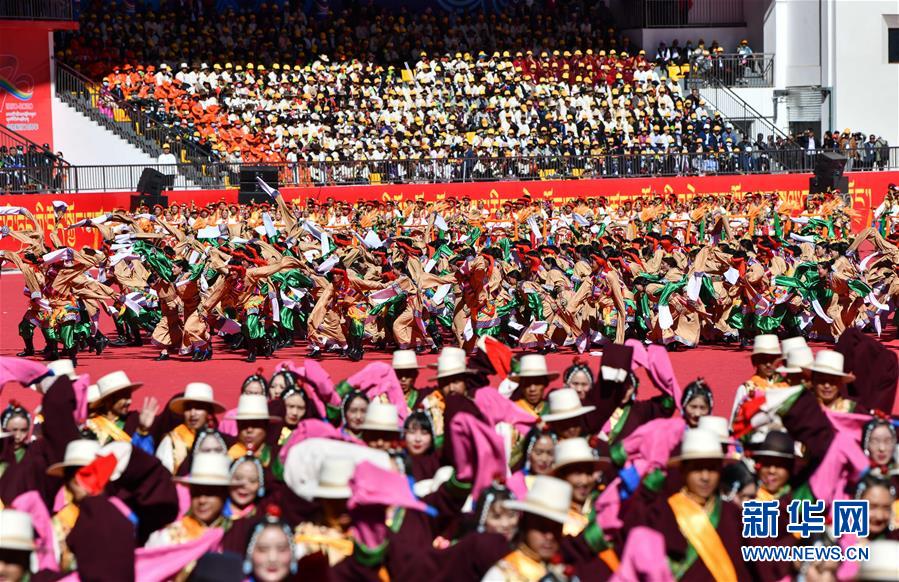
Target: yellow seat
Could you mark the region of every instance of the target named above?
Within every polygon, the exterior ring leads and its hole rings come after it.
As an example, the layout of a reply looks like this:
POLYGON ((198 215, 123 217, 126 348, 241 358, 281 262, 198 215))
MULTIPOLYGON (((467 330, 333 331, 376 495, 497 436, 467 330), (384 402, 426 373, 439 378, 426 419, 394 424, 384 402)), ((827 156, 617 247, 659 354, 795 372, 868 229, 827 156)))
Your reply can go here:
POLYGON ((369 177, 370 183, 371 184, 381 184, 382 179, 381 178, 381 174, 377 173, 371 173, 369 177))

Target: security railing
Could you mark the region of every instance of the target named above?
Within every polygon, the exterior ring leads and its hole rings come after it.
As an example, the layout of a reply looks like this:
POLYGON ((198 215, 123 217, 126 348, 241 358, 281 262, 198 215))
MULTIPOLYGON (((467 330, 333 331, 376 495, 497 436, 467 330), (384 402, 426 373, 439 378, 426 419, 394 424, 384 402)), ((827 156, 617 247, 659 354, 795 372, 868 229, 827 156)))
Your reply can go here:
MULTIPOLYGON (((0 168, 10 172, 15 171, 19 183, 32 185, 42 191, 53 191, 57 182, 57 178, 69 164, 64 160, 56 156, 53 151, 39 145, 6 126, 0 125, 0 168)), ((0 193, 4 189, 0 185, 0 193)), ((4 180, 0 176, 0 183, 4 180)))
MULTIPOLYGON (((743 148, 697 153, 662 152, 591 156, 558 155, 537 157, 466 158, 329 162, 302 162, 277 164, 246 164, 230 163, 110 166, 66 166, 55 168, 48 186, 28 179, 36 168, 7 167, 0 158, 0 193, 79 192, 135 192, 144 169, 151 168, 170 177, 164 181, 173 189, 218 189, 239 187, 241 171, 267 166, 278 169, 278 187, 420 183, 446 183, 529 180, 593 179, 639 177, 727 175, 743 174, 813 172, 818 155, 833 150, 761 149, 743 144, 743 148)), ((899 169, 899 147, 871 147, 840 151, 848 157, 846 171, 878 171, 899 169)))
POLYGON ((620 28, 686 28, 720 26, 746 26, 743 10, 743 0, 616 0, 610 5, 620 28))
POLYGON ((0 19, 17 20, 73 20, 73 0, 0 0, 0 19))
POLYGON ((746 55, 736 54, 692 55, 690 61, 690 76, 691 82, 705 84, 716 82, 728 87, 774 87, 774 54, 766 53, 754 53, 746 55))

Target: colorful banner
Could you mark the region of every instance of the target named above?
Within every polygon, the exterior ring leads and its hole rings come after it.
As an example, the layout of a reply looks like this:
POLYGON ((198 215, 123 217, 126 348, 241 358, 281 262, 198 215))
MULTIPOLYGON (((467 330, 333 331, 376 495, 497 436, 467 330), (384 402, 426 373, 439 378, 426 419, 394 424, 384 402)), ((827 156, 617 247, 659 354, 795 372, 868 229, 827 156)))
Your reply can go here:
POLYGON ((20 28, 6 21, 0 29, 0 123, 21 134, 26 138, 40 145, 47 144, 53 148, 52 113, 52 90, 50 74, 51 32, 45 27, 24 25, 20 28))
MULTIPOLYGON (((316 188, 285 188, 281 191, 288 200, 298 199, 302 203, 311 198, 323 203, 364 200, 429 201, 467 197, 475 201, 483 201, 488 208, 498 207, 504 200, 518 198, 526 194, 536 199, 550 200, 555 204, 586 197, 606 197, 612 205, 638 197, 658 193, 664 195, 675 194, 683 201, 708 194, 740 197, 751 192, 776 192, 794 206, 803 203, 807 195, 810 175, 806 174, 762 175, 551 181, 467 183, 461 184, 426 184, 322 187, 316 188)), ((66 244, 76 247, 89 246, 97 249, 101 241, 97 229, 83 228, 64 230, 67 225, 117 209, 130 207, 131 193, 83 194, 70 195, 28 195, 0 197, 0 206, 21 206, 31 211, 43 230, 61 229, 61 238, 66 244), (60 223, 56 223, 52 200, 64 200, 69 206, 60 223)), ((874 209, 881 203, 889 184, 899 182, 899 172, 858 172, 847 174, 849 181, 849 194, 856 217, 853 226, 856 231, 871 223, 874 209)), ((191 204, 202 206, 219 202, 237 203, 238 190, 182 191, 168 193, 169 204, 191 204)), ((21 216, 0 216, 0 226, 7 226, 12 230, 29 230, 34 226, 21 216)), ((19 250, 20 244, 8 236, 0 240, 0 250, 19 250)))

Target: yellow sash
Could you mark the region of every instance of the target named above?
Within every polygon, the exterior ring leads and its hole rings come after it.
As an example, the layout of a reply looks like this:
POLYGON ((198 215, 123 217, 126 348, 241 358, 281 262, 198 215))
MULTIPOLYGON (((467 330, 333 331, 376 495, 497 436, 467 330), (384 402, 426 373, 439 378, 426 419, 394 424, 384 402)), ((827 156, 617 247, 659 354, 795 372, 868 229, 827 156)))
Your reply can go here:
POLYGON ((184 424, 180 424, 169 434, 172 441, 173 449, 173 467, 176 472, 187 456, 188 453, 192 447, 195 439, 195 432, 190 429, 184 424))
POLYGON ((120 428, 115 423, 104 416, 96 415, 89 418, 86 423, 89 429, 97 435, 102 444, 110 440, 125 442, 131 442, 131 437, 120 428))
POLYGON ((543 564, 527 556, 521 550, 516 550, 505 557, 504 560, 512 569, 521 575, 524 579, 531 580, 539 580, 547 574, 546 569, 543 564))
POLYGON ((737 580, 735 569, 720 537, 703 508, 680 492, 669 497, 668 502, 675 516, 680 530, 717 582, 732 582, 737 580))

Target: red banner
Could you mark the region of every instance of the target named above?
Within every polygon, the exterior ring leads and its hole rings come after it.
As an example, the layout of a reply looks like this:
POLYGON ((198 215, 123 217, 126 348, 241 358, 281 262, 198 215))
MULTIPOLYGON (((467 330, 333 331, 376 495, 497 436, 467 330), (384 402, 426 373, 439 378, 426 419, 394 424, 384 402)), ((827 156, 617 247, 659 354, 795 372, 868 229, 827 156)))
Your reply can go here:
POLYGON ((50 28, 24 23, 20 25, 7 21, 0 28, 0 123, 19 133, 39 145, 48 144, 53 148, 52 103, 52 90, 50 74, 51 36, 50 28))
MULTIPOLYGON (((498 206, 504 199, 513 199, 528 194, 534 198, 547 199, 559 204, 569 200, 590 197, 605 197, 613 204, 655 192, 666 195, 673 193, 683 200, 708 194, 740 197, 749 192, 775 192, 792 204, 802 202, 807 194, 810 174, 785 174, 781 175, 762 175, 550 181, 350 186, 307 188, 286 188, 281 191, 288 200, 312 198, 325 203, 330 197, 336 201, 383 200, 403 201, 416 200, 435 201, 452 197, 486 201, 489 207, 498 206)), ((131 193, 90 194, 85 193, 72 195, 36 195, 6 196, 0 199, 0 206, 21 206, 29 209, 45 230, 63 228, 67 225, 117 209, 130 207, 131 193), (59 225, 55 223, 52 200, 64 200, 69 206, 59 225)), ((883 200, 888 184, 899 182, 899 172, 858 172, 848 174, 850 195, 856 218, 853 224, 855 231, 870 224, 874 210, 883 200)), ((204 205, 221 201, 237 203, 237 190, 229 190, 183 191, 169 193, 169 203, 204 205)), ((99 233, 94 229, 62 230, 61 239, 73 247, 91 246, 95 248, 100 244, 99 233)), ((15 230, 32 229, 31 223, 20 216, 0 216, 0 224, 15 230)), ((17 250, 20 244, 6 236, 0 242, 0 249, 17 250)))

